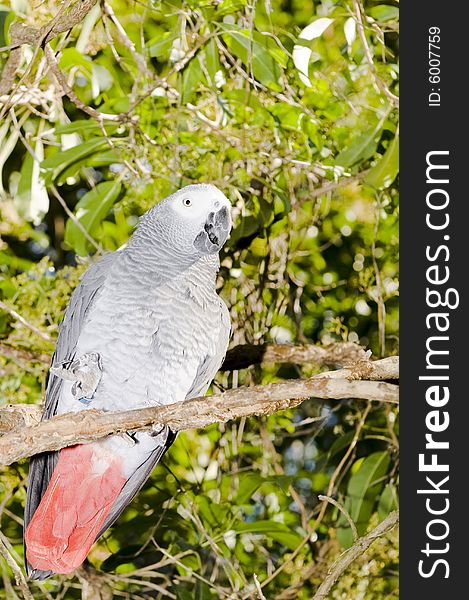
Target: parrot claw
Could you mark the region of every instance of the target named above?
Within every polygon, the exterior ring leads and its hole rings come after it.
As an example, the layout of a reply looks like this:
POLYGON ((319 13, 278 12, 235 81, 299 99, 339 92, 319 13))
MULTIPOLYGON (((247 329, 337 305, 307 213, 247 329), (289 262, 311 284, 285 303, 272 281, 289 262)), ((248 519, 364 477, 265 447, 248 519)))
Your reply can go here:
POLYGON ((74 382, 71 390, 73 397, 86 405, 90 404, 98 386, 102 376, 102 364, 100 354, 93 352, 83 354, 81 357, 72 361, 65 361, 50 368, 50 372, 60 378, 65 380, 74 382))
MULTIPOLYGON (((92 399, 91 398, 87 398, 83 397, 78 399, 80 403, 84 404, 85 406, 89 406, 89 405, 92 401, 92 399)), ((78 392, 74 391, 76 387, 76 384, 74 384, 74 385, 72 388, 72 394, 75 398, 76 397, 78 392)))
POLYGON ((129 446, 135 446, 138 442, 133 436, 133 435, 128 432, 124 432, 119 435, 128 443, 129 446))
POLYGON ((163 425, 155 424, 151 426, 151 431, 150 435, 154 438, 158 445, 163 446, 166 444, 167 439, 169 431, 168 427, 163 425))

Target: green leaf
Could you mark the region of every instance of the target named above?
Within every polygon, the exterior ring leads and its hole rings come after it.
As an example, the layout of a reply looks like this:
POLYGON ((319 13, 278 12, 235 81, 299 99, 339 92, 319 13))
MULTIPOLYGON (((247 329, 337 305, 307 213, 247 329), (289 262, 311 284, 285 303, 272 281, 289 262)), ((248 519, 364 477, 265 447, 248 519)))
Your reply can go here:
POLYGON ((97 167, 106 166, 115 163, 120 163, 121 160, 111 148, 108 151, 96 153, 89 157, 88 158, 85 166, 90 167, 97 167))
POLYGON ((173 32, 165 32, 163 34, 153 38, 147 43, 147 45, 151 57, 164 57, 169 54, 174 41, 179 36, 173 32))
POLYGON ((291 550, 295 550, 302 541, 302 536, 293 531, 285 525, 271 520, 262 520, 249 523, 241 523, 234 526, 233 529, 236 533, 256 533, 263 534, 280 543, 286 546, 291 550))
POLYGON ((354 501, 353 509, 351 515, 355 522, 358 520, 360 515, 360 503, 366 495, 372 493, 375 497, 377 492, 376 483, 387 471, 390 460, 389 453, 385 451, 373 453, 366 457, 359 469, 350 479, 348 487, 348 494, 354 501))
POLYGON ((11 7, 3 3, 0 7, 0 47, 6 46, 8 43, 8 36, 9 26, 16 16, 15 12, 13 10, 9 11, 11 7))
POLYGON ((376 150, 381 133, 381 127, 373 127, 368 130, 359 136, 346 148, 336 157, 336 164, 346 168, 351 166, 360 161, 370 158, 376 150))
POLYGON ((240 239, 246 238, 250 239, 253 235, 259 231, 260 227, 258 217, 250 215, 249 216, 243 217, 239 224, 233 231, 230 237, 229 242, 230 247, 236 247, 240 239))
POLYGON ((191 100, 199 84, 205 79, 200 62, 200 52, 190 61, 188 66, 184 69, 182 80, 182 96, 181 100, 184 105, 191 100))
MULTIPOLYGON (((22 270, 26 272, 30 270, 34 266, 34 262, 30 260, 18 257, 15 256, 15 255, 0 251, 0 264, 3 266, 9 266, 13 269, 22 270)), ((2 282, 2 292, 4 292, 3 285, 4 282, 2 282)))
POLYGON ((198 507, 199 515, 202 519, 205 526, 213 528, 217 528, 226 521, 228 510, 229 512, 229 506, 215 503, 203 495, 196 495, 195 501, 198 507))
POLYGON ((364 180, 367 183, 377 189, 387 188, 392 184, 399 172, 399 137, 397 134, 391 142, 384 155, 374 167, 370 171, 364 180))
MULTIPOLYGON (((83 119, 72 121, 72 122, 60 125, 55 128, 55 132, 60 135, 62 134, 81 133, 85 131, 89 132, 94 131, 101 132, 101 129, 99 125, 96 121, 91 119, 87 120, 83 119)), ((121 124, 111 123, 106 123, 105 126, 106 132, 109 134, 114 134, 118 128, 123 126, 121 124)))
POLYGON ((274 89, 281 89, 279 82, 281 74, 280 66, 286 66, 287 57, 285 53, 271 37, 246 29, 235 29, 233 25, 229 26, 225 24, 221 27, 228 32, 222 35, 223 40, 234 55, 242 61, 248 71, 252 68, 253 75, 259 81, 265 85, 274 89))
POLYGON ((257 473, 244 473, 240 475, 239 482, 238 495, 237 493, 236 503, 238 506, 242 505, 247 504, 257 490, 263 483, 263 479, 261 475, 257 473))
MULTIPOLYGON (((376 497, 384 484, 381 480, 387 472, 390 461, 389 453, 385 451, 372 453, 364 459, 359 469, 350 478, 348 485, 345 507, 356 526, 359 535, 365 533, 370 518, 373 512, 376 497)), ((340 543, 345 547, 349 547, 353 541, 352 531, 345 517, 341 514, 337 526, 337 533, 340 543)))
POLYGON ((65 183, 69 177, 75 177, 81 168, 86 168, 107 166, 111 164, 119 162, 119 158, 113 150, 110 149, 104 152, 98 152, 89 156, 87 156, 71 165, 66 169, 60 173, 56 180, 59 185, 65 183))
POLYGON ((71 68, 82 67, 83 71, 87 74, 91 76, 92 68, 93 65, 90 57, 85 56, 75 48, 69 47, 64 49, 61 53, 61 57, 59 62, 61 69, 66 71, 71 68))
POLYGON ((31 154, 27 153, 22 163, 20 178, 18 184, 17 193, 15 197, 15 205, 20 215, 24 217, 27 213, 31 197, 31 182, 33 166, 33 158, 31 154))
POLYGON ((206 69, 210 80, 208 83, 213 87, 215 87, 216 76, 217 72, 221 71, 218 48, 214 39, 211 39, 206 45, 203 52, 205 63, 206 69))
POLYGON ((388 483, 381 494, 378 506, 378 515, 380 521, 384 520, 392 510, 398 509, 398 496, 397 491, 393 483, 388 483))
POLYGON ((218 18, 226 15, 235 13, 245 8, 246 4, 245 0, 223 0, 216 8, 218 18))
POLYGON ((265 484, 270 484, 276 486, 281 489, 284 494, 293 480, 292 476, 278 475, 266 477, 261 476, 259 473, 253 472, 250 473, 244 473, 240 474, 238 492, 236 498, 236 504, 238 506, 247 504, 257 490, 265 484))
POLYGON ((34 157, 28 152, 24 159, 18 184, 17 192, 14 199, 18 211, 24 218, 37 224, 42 219, 49 209, 49 199, 43 178, 40 173, 40 165, 38 157, 42 155, 43 151, 42 140, 37 139, 34 150, 34 157))
POLYGON ((355 435, 355 431, 350 431, 340 436, 336 438, 336 439, 330 448, 328 452, 328 458, 330 458, 342 450, 349 446, 353 439, 355 435))
POLYGON ((191 570, 196 571, 200 570, 202 566, 202 561, 198 553, 195 552, 182 557, 179 560, 184 566, 191 570))
POLYGON ((399 8, 394 6, 384 5, 379 5, 371 8, 369 11, 370 16, 376 20, 376 21, 383 22, 394 19, 398 19, 399 15, 399 8))
POLYGON ((107 146, 107 142, 102 138, 95 138, 73 147, 63 152, 59 151, 41 162, 41 169, 45 171, 44 177, 47 183, 49 184, 55 180, 61 172, 74 163, 92 154, 101 148, 107 146))
MULTIPOLYGON (((91 235, 96 227, 107 214, 119 195, 121 188, 121 183, 118 181, 107 181, 100 183, 82 197, 77 205, 75 215, 77 219, 85 230, 91 235)), ((83 232, 74 220, 68 219, 65 230, 65 242, 71 246, 79 256, 83 256, 87 255, 89 242, 83 232)))

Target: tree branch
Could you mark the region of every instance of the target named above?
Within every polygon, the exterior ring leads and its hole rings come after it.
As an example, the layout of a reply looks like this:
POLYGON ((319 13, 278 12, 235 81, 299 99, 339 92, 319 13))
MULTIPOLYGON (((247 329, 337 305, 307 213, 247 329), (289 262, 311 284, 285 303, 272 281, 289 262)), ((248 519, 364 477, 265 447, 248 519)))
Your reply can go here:
POLYGON ((89 116, 101 123, 105 120, 113 121, 117 121, 121 120, 121 116, 101 112, 86 104, 80 100, 68 83, 66 77, 62 72, 56 59, 53 51, 49 44, 44 45, 44 53, 50 68, 62 89, 63 94, 67 96, 74 105, 89 116))
MULTIPOLYGON (((20 47, 24 44, 29 44, 35 46, 34 58, 42 45, 50 41, 62 33, 71 29, 81 21, 91 9, 96 4, 97 0, 80 0, 71 5, 72 0, 67 0, 60 8, 51 21, 39 29, 20 23, 13 23, 10 28, 9 32, 12 43, 10 47, 12 50, 0 78, 0 95, 6 94, 11 90, 16 72, 21 60, 21 52, 20 47)), ((34 61, 31 59, 30 64, 34 61)))
POLYGON ((365 56, 369 66, 373 79, 379 91, 381 91, 390 101, 393 106, 399 107, 399 97, 392 93, 379 76, 376 66, 374 63, 373 56, 367 41, 363 20, 362 13, 364 10, 360 0, 353 0, 353 4, 355 13, 355 17, 359 36, 364 50, 365 56))
POLYGON ((62 5, 57 13, 51 21, 38 29, 19 23, 13 23, 10 28, 10 35, 13 47, 19 46, 26 43, 31 45, 48 43, 60 34, 72 29, 76 25, 80 23, 91 9, 96 4, 97 0, 77 0, 74 4, 69 0, 62 5))
POLYGON ((27 582, 21 569, 10 552, 11 546, 8 540, 0 530, 0 555, 3 557, 13 573, 17 584, 21 590, 25 600, 35 600, 28 586, 27 582))
POLYGON ((51 356, 47 354, 34 352, 23 348, 16 348, 0 341, 0 356, 3 356, 13 361, 27 361, 36 362, 44 364, 50 364, 51 356))
MULTIPOLYGON (((222 371, 229 371, 243 369, 253 365, 267 363, 290 364, 304 364, 320 368, 325 366, 339 368, 352 365, 355 370, 364 361, 368 364, 373 364, 367 358, 369 353, 356 343, 348 342, 336 342, 323 346, 308 344, 304 345, 282 344, 243 344, 234 347, 227 352, 224 362, 220 369, 222 371)), ((9 358, 14 358, 15 353, 20 353, 23 360, 32 360, 50 364, 51 356, 44 354, 37 354, 28 351, 15 349, 0 342, 0 353, 9 358)), ((398 377, 388 373, 386 377, 373 377, 375 379, 397 379, 398 377)), ((372 377, 357 377, 364 379, 372 377)), ((329 372, 327 376, 333 376, 329 372)))
POLYGON ((224 362, 221 368, 222 371, 227 371, 246 368, 254 364, 269 363, 286 363, 315 365, 319 367, 326 366, 342 367, 360 360, 366 359, 367 353, 360 345, 350 342, 338 342, 326 346, 281 344, 239 345, 228 351, 224 362))
POLYGON ((375 528, 372 531, 358 539, 346 552, 342 554, 319 587, 316 592, 312 600, 323 600, 328 597, 330 590, 342 574, 356 558, 362 555, 376 539, 380 537, 393 528, 399 522, 399 515, 398 511, 393 511, 375 528))
POLYGON ((52 338, 45 332, 39 329, 30 323, 25 319, 17 312, 12 308, 7 305, 7 304, 0 300, 0 309, 6 312, 21 324, 35 333, 43 339, 49 342, 53 342, 52 338))
MULTIPOLYGON (((291 380, 279 383, 237 388, 215 396, 201 397, 164 406, 151 407, 120 412, 105 412, 91 409, 54 417, 32 426, 25 426, 24 415, 14 421, 15 406, 8 407, 8 417, 0 419, 5 428, 18 426, 0 439, 0 464, 6 465, 28 456, 43 452, 56 450, 79 443, 88 443, 115 433, 147 429, 156 424, 169 425, 174 431, 206 427, 211 424, 249 416, 266 416, 278 411, 295 407, 308 398, 323 400, 338 400, 352 398, 398 404, 399 389, 397 385, 379 381, 364 381, 333 377, 326 377, 322 375, 303 380, 291 380)), ((382 361, 374 361, 372 370, 383 372, 382 361)), ((6 412, 0 410, 0 416, 6 412)))

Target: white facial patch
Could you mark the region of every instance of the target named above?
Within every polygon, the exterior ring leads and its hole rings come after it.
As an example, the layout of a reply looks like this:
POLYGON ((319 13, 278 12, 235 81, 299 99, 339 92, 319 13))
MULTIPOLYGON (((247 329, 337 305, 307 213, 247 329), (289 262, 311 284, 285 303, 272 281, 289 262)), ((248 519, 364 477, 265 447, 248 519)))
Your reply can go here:
POLYGON ((193 221, 204 221, 207 216, 210 212, 216 212, 225 205, 229 211, 231 207, 229 202, 225 195, 219 190, 213 186, 199 186, 195 187, 189 186, 179 191, 171 200, 171 207, 177 214, 185 219, 193 221))

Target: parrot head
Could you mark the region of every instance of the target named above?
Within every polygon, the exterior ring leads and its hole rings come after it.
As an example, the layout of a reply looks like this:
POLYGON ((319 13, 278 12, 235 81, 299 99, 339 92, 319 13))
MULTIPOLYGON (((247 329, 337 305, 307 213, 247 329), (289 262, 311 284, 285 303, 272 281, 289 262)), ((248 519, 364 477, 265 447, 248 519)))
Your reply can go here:
POLYGON ((199 184, 184 187, 163 200, 144 215, 137 231, 137 238, 139 228, 150 228, 156 230, 158 238, 165 241, 165 245, 171 245, 174 254, 195 259, 199 256, 217 254, 228 239, 232 225, 230 213, 231 206, 229 201, 223 193, 213 185, 207 184, 199 184))

